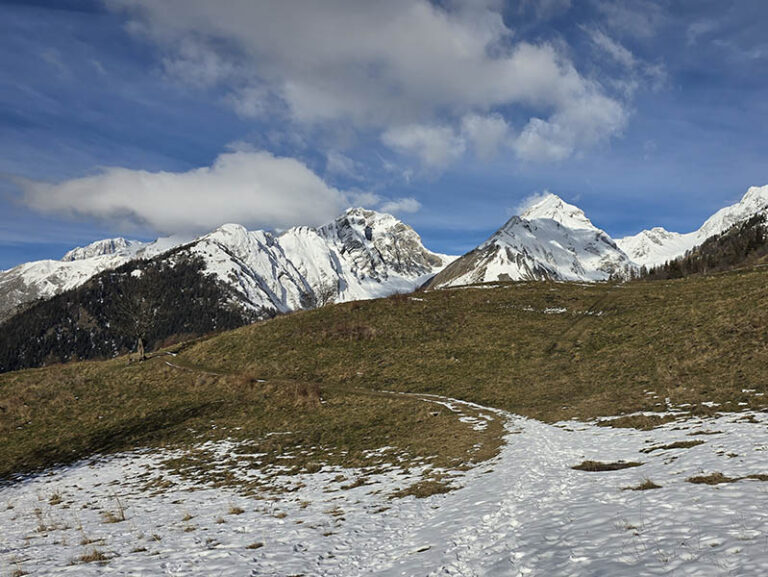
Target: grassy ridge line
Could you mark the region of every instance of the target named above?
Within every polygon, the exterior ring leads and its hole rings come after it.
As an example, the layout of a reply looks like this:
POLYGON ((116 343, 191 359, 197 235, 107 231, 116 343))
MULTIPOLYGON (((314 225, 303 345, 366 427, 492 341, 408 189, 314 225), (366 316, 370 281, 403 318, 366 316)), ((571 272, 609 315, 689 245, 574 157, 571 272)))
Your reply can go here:
POLYGON ((179 356, 215 369, 234 368, 267 378, 282 377, 336 385, 441 394, 550 421, 573 417, 586 418, 662 409, 665 397, 674 405, 689 403, 698 411, 710 411, 702 402, 719 402, 726 408, 764 407, 766 398, 742 392, 744 388, 766 393, 768 350, 768 275, 763 269, 739 273, 661 282, 589 285, 558 283, 520 283, 497 287, 429 292, 381 300, 356 302, 296 314, 238 329, 191 346, 179 356))

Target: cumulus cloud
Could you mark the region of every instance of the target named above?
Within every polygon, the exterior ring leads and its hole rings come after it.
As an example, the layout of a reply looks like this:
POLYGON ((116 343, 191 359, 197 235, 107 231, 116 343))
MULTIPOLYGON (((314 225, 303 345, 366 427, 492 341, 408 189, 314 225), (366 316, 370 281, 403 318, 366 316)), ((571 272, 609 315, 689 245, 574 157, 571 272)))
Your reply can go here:
POLYGON ((388 201, 381 205, 378 209, 384 212, 396 214, 403 213, 414 213, 419 211, 421 207, 419 201, 411 197, 405 197, 388 201))
POLYGON ((13 178, 22 190, 22 201, 32 209, 44 213, 87 218, 115 223, 124 227, 147 227, 161 234, 206 232, 230 221, 251 228, 282 229, 297 225, 322 225, 332 220, 350 206, 363 206, 393 213, 416 212, 422 205, 412 197, 391 199, 369 191, 339 189, 332 187, 299 160, 253 149, 242 143, 236 143, 229 147, 233 150, 219 155, 211 166, 197 168, 184 172, 153 172, 115 167, 103 168, 96 174, 55 183, 19 178, 13 178))
POLYGON ((382 136, 382 141, 388 146, 402 153, 416 156, 426 169, 437 170, 444 168, 464 154, 466 143, 452 128, 445 126, 431 126, 414 124, 388 129, 382 136))
POLYGON ((615 101, 605 97, 596 97, 595 99, 575 101, 548 119, 532 118, 514 142, 514 148, 521 159, 534 162, 562 160, 605 141, 608 135, 619 134, 626 125, 627 117, 625 110, 615 101))
POLYGON ((283 228, 299 224, 319 225, 335 218, 348 204, 348 195, 330 186, 297 159, 276 156, 264 151, 222 153, 210 167, 197 168, 186 172, 152 172, 122 168, 104 168, 97 174, 53 184, 39 181, 20 180, 24 202, 33 209, 43 212, 85 217, 148 226, 160 233, 203 232, 227 222, 236 222, 250 227, 283 228))
MULTIPOLYGON (((340 123, 383 133, 383 140, 401 153, 413 154, 431 169, 438 169, 460 156, 470 143, 481 157, 492 153, 494 139, 501 139, 502 124, 495 120, 477 128, 480 132, 468 132, 461 119, 478 115, 494 119, 494 110, 526 111, 531 122, 516 129, 526 131, 546 148, 560 150, 556 157, 616 135, 622 123, 598 121, 597 125, 568 124, 575 116, 569 111, 591 109, 607 104, 613 111, 625 105, 607 95, 600 84, 579 74, 565 53, 550 43, 518 41, 502 17, 499 1, 455 0, 439 3, 422 0, 390 0, 386 1, 336 0, 330 2, 270 0, 247 2, 240 0, 107 0, 114 7, 126 11, 137 23, 134 27, 165 50, 164 68, 175 78, 187 77, 193 85, 220 81, 230 93, 227 101, 243 116, 269 115, 276 107, 292 121, 309 127, 340 123)), ((525 4, 543 17, 569 9, 569 0, 552 0, 525 4)))
POLYGON ((696 45, 700 37, 709 34, 718 29, 718 22, 711 20, 700 20, 694 22, 689 25, 686 32, 687 44, 690 46, 696 45))
POLYGON ((499 114, 494 114, 483 116, 474 114, 464 116, 461 122, 461 130, 464 137, 472 146, 475 152, 476 156, 484 160, 488 160, 496 156, 502 147, 509 143, 510 129, 505 119, 499 114))

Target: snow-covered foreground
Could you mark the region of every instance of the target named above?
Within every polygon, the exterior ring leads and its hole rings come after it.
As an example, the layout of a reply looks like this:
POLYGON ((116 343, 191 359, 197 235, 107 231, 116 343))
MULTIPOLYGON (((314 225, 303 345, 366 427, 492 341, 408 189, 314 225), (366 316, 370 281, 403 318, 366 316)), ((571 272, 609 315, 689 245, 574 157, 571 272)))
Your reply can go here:
MULTIPOLYGON (((279 494, 277 500, 246 498, 233 490, 195 487, 163 472, 159 464, 168 454, 132 453, 64 469, 0 489, 0 576, 21 570, 33 575, 357 575, 366 574, 389 575, 768 575, 768 483, 752 479, 717 485, 691 484, 686 478, 715 471, 734 477, 768 473, 768 415, 745 413, 677 422, 649 432, 569 422, 553 426, 488 409, 489 415, 506 420, 507 442, 499 457, 453 479, 459 490, 423 499, 389 499, 389 493, 419 480, 420 470, 382 472, 368 477, 368 484, 350 487, 359 472, 332 470, 289 478, 290 491, 279 494), (640 461, 644 465, 611 472, 583 472, 570 468, 586 459, 601 461, 640 461), (162 490, 141 488, 159 474, 178 483, 162 490), (704 440, 704 444, 683 449, 652 448, 679 441, 704 440), (624 488, 638 485, 648 478, 662 487, 638 492, 624 488), (79 558, 97 550, 108 560, 84 563, 79 558)), ((216 448, 222 456, 233 447, 223 443, 216 448)))

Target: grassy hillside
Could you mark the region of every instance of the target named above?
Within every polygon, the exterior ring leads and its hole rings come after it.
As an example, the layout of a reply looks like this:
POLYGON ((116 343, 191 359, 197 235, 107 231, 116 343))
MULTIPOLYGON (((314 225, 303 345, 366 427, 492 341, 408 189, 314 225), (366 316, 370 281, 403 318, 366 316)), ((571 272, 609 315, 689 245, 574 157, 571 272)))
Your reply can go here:
POLYGON ((238 329, 190 347, 183 357, 212 368, 244 370, 264 378, 288 378, 344 386, 436 393, 470 400, 546 420, 595 417, 633 411, 659 409, 649 390, 676 404, 691 403, 701 410, 702 401, 762 403, 760 399, 740 392, 744 389, 766 390, 768 351, 768 274, 760 270, 671 281, 589 285, 530 282, 428 292, 376 301, 357 302, 289 316, 238 329))
POLYGON ((575 417, 584 419, 643 410, 665 411, 665 400, 696 413, 715 411, 702 402, 721 402, 721 410, 764 409, 768 379, 768 272, 756 270, 670 281, 591 285, 544 283, 519 283, 401 295, 386 299, 343 304, 273 319, 173 348, 177 356, 158 356, 144 363, 127 363, 127 358, 63 365, 0 375, 0 477, 91 454, 144 446, 192 444, 209 439, 231 438, 247 440, 273 460, 278 453, 303 447, 294 467, 310 471, 319 461, 352 464, 367 462, 366 451, 388 445, 406 459, 429 458, 434 464, 453 465, 494 455, 502 431, 498 419, 484 432, 473 431, 454 414, 422 398, 381 392, 433 393, 459 398, 549 421, 575 417))

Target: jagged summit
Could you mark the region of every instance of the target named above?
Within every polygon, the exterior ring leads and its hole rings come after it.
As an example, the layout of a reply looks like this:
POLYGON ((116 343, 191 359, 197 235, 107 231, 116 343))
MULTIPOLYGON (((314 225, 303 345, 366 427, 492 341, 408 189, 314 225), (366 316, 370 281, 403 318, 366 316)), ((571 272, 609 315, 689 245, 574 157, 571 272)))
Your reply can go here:
POLYGON ((519 216, 524 220, 545 219, 549 219, 554 220, 567 227, 575 229, 582 228, 598 230, 596 228, 581 209, 566 202, 558 196, 548 192, 545 196, 529 207, 519 216))
POLYGON ((134 249, 144 244, 139 241, 131 240, 127 240, 121 236, 116 238, 106 239, 97 241, 82 247, 78 247, 67 252, 61 260, 67 262, 86 259, 99 256, 114 254, 123 251, 134 249))

